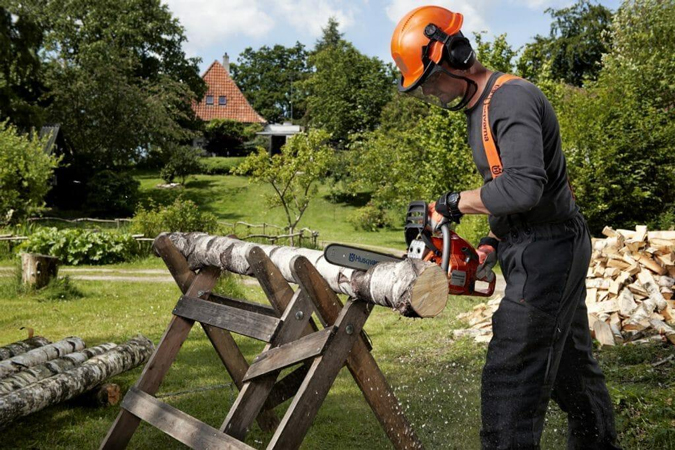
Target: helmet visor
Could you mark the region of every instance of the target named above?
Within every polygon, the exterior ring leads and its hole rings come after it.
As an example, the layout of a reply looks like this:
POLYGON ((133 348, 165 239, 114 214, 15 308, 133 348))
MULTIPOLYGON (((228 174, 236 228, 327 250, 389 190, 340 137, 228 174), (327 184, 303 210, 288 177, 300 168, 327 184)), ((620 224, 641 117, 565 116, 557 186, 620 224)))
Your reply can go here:
POLYGON ((465 77, 458 76, 451 73, 439 65, 435 65, 424 78, 416 87, 407 91, 406 94, 412 96, 429 104, 452 111, 456 111, 463 108, 474 95, 477 87, 473 81, 465 77))

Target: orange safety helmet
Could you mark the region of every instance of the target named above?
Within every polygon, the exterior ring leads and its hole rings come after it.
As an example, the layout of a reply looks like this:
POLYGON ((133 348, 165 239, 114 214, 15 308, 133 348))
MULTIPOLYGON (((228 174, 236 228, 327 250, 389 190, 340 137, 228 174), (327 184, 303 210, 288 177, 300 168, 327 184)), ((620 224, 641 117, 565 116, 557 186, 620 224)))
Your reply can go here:
POLYGON ((437 6, 422 6, 411 11, 400 20, 393 33, 391 44, 391 52, 394 60, 401 73, 399 88, 400 92, 409 92, 419 87, 436 66, 440 66, 445 51, 446 58, 451 67, 458 69, 467 69, 472 66, 475 61, 475 55, 467 39, 461 34, 460 29, 463 22, 463 15, 437 6))

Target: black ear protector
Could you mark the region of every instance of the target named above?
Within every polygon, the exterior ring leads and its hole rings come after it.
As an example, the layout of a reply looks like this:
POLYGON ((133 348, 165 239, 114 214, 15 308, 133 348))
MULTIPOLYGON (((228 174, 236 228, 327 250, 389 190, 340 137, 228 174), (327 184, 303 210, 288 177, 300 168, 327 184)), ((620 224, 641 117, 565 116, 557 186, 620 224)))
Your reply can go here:
POLYGON ((434 24, 430 24, 425 27, 424 33, 430 40, 434 40, 443 43, 446 50, 447 60, 451 67, 460 70, 466 70, 473 66, 476 60, 475 54, 468 39, 464 37, 461 31, 451 35, 446 34, 434 24))

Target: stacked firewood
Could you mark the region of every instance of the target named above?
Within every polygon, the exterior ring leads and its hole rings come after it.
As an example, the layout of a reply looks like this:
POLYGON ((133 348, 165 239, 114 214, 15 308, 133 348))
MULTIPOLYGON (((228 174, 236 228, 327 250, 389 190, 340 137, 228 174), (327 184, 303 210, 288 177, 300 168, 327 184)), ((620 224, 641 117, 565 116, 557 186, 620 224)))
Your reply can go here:
POLYGON ((675 231, 648 231, 646 226, 637 226, 635 231, 629 230, 614 230, 608 227, 602 231, 606 238, 593 241, 593 254, 586 281, 587 291, 586 303, 588 310, 589 322, 594 336, 602 345, 612 345, 632 341, 648 339, 664 339, 675 345, 675 301, 672 300, 675 281, 675 231))
POLYGON ((69 337, 54 343, 42 337, 33 337, 0 348, 0 428, 15 419, 40 410, 48 406, 78 397, 78 401, 89 404, 115 404, 119 400, 120 392, 118 385, 103 382, 109 378, 139 366, 148 360, 154 347, 151 341, 142 336, 138 336, 123 344, 106 343, 87 349, 83 340, 78 337, 69 337))
MULTIPOLYGON (((586 303, 592 336, 603 345, 613 345, 630 342, 665 341, 675 345, 675 301, 673 295, 675 280, 675 231, 648 231, 646 226, 637 226, 635 230, 614 230, 608 227, 603 230, 604 239, 593 239, 593 251, 586 281, 587 292, 586 303)), ((499 298, 475 306, 472 311, 460 314, 456 318, 469 323, 470 329, 455 330, 454 337, 473 336, 477 342, 489 342, 492 336, 492 316, 499 304, 499 298)))

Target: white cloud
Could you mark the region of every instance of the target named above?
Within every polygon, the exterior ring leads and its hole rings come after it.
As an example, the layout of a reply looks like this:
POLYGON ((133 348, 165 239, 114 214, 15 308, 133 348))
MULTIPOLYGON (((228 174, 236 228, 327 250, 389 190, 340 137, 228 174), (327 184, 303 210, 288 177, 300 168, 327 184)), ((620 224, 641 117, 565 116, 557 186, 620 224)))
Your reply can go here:
POLYGON ((184 47, 189 54, 198 54, 200 50, 234 37, 242 35, 253 37, 266 34, 274 27, 275 23, 261 0, 163 0, 185 28, 188 42, 184 47))
MULTIPOLYGON (((487 6, 490 1, 482 0, 475 1, 469 4, 465 1, 457 0, 440 0, 433 3, 436 5, 444 7, 452 11, 461 13, 464 17, 462 31, 466 36, 470 36, 475 32, 490 31, 490 28, 482 14, 478 11, 484 10, 483 6, 487 6)), ((414 8, 428 4, 428 1, 412 0, 392 0, 386 8, 387 15, 393 23, 397 23, 403 16, 414 8)))
POLYGON ((279 0, 274 2, 271 2, 283 17, 287 21, 297 30, 301 32, 306 32, 315 37, 320 36, 330 17, 335 17, 340 24, 341 31, 355 24, 355 15, 359 9, 351 2, 336 0, 279 0))

